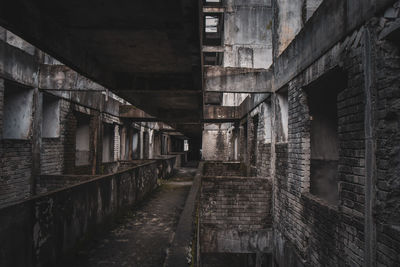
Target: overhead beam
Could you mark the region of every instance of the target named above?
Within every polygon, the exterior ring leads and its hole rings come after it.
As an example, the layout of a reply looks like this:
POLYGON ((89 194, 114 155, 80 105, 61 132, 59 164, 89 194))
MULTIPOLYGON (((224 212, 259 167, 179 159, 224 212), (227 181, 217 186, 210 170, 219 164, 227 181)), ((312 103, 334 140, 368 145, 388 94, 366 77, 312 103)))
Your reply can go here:
POLYGON ((78 72, 83 73, 89 78, 111 88, 114 88, 116 79, 108 70, 99 65, 92 51, 86 49, 78 48, 74 45, 75 40, 70 37, 62 26, 54 21, 50 23, 45 23, 46 27, 38 27, 45 24, 39 20, 44 20, 44 15, 38 8, 33 8, 33 4, 23 0, 19 0, 8 3, 0 9, 0 24, 9 30, 21 37, 25 40, 39 48, 78 72), (17 17, 16 14, 24 14, 17 17))
POLYGON ((152 122, 156 121, 160 121, 160 120, 135 107, 131 105, 121 105, 119 108, 119 114, 121 118, 127 118, 136 121, 143 121, 143 122, 147 121, 152 122))
POLYGON ((225 8, 223 7, 203 7, 203 13, 223 13, 225 12, 225 8))
POLYGON ((203 46, 202 49, 203 52, 223 52, 225 51, 225 47, 221 46, 203 46))
POLYGON ((164 94, 171 95, 193 95, 200 94, 203 92, 200 90, 172 90, 174 89, 168 90, 126 90, 120 89, 122 90, 114 90, 114 91, 116 94, 121 93, 127 93, 132 95, 149 94, 153 94, 160 95, 164 94))
POLYGON ((272 72, 269 70, 261 69, 239 68, 226 68, 218 66, 209 66, 205 68, 204 72, 205 82, 205 92, 216 92, 239 93, 260 93, 271 92, 272 84, 271 85, 272 76, 272 72))
POLYGON ((79 74, 75 71, 68 67, 64 65, 54 65, 40 64, 39 81, 39 89, 58 90, 63 90, 67 91, 71 90, 78 91, 85 91, 89 90, 94 91, 106 91, 107 89, 99 84, 79 74))
POLYGON ((209 105, 204 107, 203 115, 204 113, 204 118, 203 122, 225 122, 236 121, 240 119, 239 115, 239 107, 231 106, 220 106, 209 105))
POLYGON ((39 66, 33 56, 17 48, 10 45, 4 41, 0 39, 0 77, 22 84, 31 87, 38 87, 38 80, 37 78, 39 70, 39 66))

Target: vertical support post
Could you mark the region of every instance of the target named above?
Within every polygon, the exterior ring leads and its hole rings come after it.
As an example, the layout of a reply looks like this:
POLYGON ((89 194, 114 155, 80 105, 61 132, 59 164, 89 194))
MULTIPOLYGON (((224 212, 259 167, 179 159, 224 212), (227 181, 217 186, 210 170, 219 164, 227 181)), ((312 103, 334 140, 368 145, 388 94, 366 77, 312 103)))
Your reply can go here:
POLYGON ((129 141, 128 147, 128 151, 127 160, 132 160, 134 159, 133 150, 133 131, 134 133, 132 126, 129 126, 127 130, 127 136, 128 134, 127 138, 129 141))
MULTIPOLYGON (((275 150, 276 140, 276 132, 275 134, 276 126, 276 93, 272 93, 274 94, 271 94, 271 146, 270 167, 270 172, 272 185, 271 208, 271 214, 272 218, 276 218, 274 217, 275 209, 275 202, 276 180, 276 154, 275 150)), ((272 254, 272 258, 276 257, 275 256, 275 250, 272 254)), ((275 231, 273 231, 273 239, 275 239, 274 234, 275 236, 275 231)), ((277 249, 273 247, 273 250, 277 249)), ((274 266, 274 260, 273 262, 272 260, 273 264, 274 266)))
POLYGON ((365 249, 364 254, 365 266, 370 267, 376 266, 376 227, 374 217, 374 211, 376 188, 376 167, 375 144, 374 109, 375 88, 376 84, 375 79, 375 61, 373 40, 370 31, 367 27, 364 29, 363 54, 364 79, 365 115, 364 120, 365 142, 365 222, 365 249))
POLYGON ((144 128, 142 125, 140 128, 140 139, 139 137, 140 141, 140 159, 144 159, 144 128))
MULTIPOLYGON (((3 131, 3 119, 4 101, 4 79, 0 79, 0 139, 2 139, 3 131)), ((1 142, 0 145, 1 146, 1 142)), ((0 148, 1 151, 1 147, 0 148)))
POLYGON ((41 169, 41 164, 40 155, 42 139, 41 140, 42 132, 42 119, 43 115, 42 113, 43 95, 38 88, 34 88, 33 99, 33 112, 32 135, 32 169, 30 185, 30 192, 32 196, 36 194, 36 182, 40 179, 41 169))
POLYGON ((102 155, 102 146, 103 130, 101 113, 96 113, 92 119, 94 120, 93 135, 90 135, 94 137, 93 138, 92 145, 93 149, 92 156, 93 154, 92 167, 92 175, 101 173, 102 155))

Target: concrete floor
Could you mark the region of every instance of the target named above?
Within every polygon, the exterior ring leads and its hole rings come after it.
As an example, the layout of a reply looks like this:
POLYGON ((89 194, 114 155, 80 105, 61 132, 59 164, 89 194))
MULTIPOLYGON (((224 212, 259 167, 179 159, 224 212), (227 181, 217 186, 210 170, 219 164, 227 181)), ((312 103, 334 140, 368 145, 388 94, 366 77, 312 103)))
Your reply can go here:
POLYGON ((65 266, 134 266, 146 267, 147 266, 163 266, 167 253, 169 247, 174 237, 177 224, 185 203, 186 198, 191 186, 196 170, 195 168, 179 168, 176 173, 171 179, 164 183, 145 201, 140 205, 134 208, 127 213, 118 225, 108 233, 93 242, 86 248, 79 250, 75 259, 71 262, 66 263, 65 266))

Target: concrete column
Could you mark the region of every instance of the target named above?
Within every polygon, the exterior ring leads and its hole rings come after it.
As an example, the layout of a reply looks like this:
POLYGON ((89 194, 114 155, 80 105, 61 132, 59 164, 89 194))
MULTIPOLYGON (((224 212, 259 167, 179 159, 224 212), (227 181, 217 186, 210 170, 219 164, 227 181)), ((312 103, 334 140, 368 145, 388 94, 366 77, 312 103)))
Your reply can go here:
POLYGON ((364 120, 365 142, 365 226, 365 247, 364 266, 369 267, 376 266, 376 223, 374 219, 375 198, 376 192, 376 158, 375 153, 376 143, 375 122, 374 113, 377 109, 374 105, 376 97, 376 77, 375 73, 376 69, 375 58, 376 54, 374 44, 374 40, 370 30, 366 27, 364 31, 363 50, 364 84, 365 107, 364 120))
POLYGON ((114 161, 118 161, 120 158, 120 150, 121 138, 119 128, 120 130, 119 125, 114 125, 114 132, 113 149, 114 147, 113 153, 114 161))
POLYGON ((154 155, 154 129, 153 131, 152 129, 148 131, 149 135, 149 159, 152 159, 154 155))
MULTIPOLYGON (((2 139, 3 135, 3 119, 4 101, 4 79, 0 79, 0 139, 2 139)), ((1 145, 1 142, 0 144, 1 145)), ((1 147, 0 148, 1 150, 1 147)))
POLYGON ((128 140, 129 138, 128 154, 127 158, 128 160, 132 160, 134 156, 133 155, 133 131, 132 127, 129 127, 127 130, 128 140))
POLYGON ((102 132, 103 128, 102 124, 101 113, 99 113, 94 115, 93 120, 91 131, 93 131, 93 132, 90 136, 92 140, 90 140, 90 141, 92 145, 90 146, 92 149, 91 153, 92 157, 92 174, 99 174, 101 171, 102 157, 102 132))
POLYGON ((139 139, 140 145, 140 159, 144 159, 144 139, 143 141, 144 137, 144 128, 142 125, 140 128, 140 139, 139 137, 140 141, 139 139))
POLYGON ((43 94, 35 87, 33 95, 33 111, 32 134, 32 171, 30 185, 31 190, 30 191, 31 195, 36 195, 36 182, 40 179, 41 169, 40 153, 41 149, 42 139, 41 140, 42 132, 42 119, 43 115, 42 112, 43 98, 43 94))
MULTIPOLYGON (((275 150, 276 140, 276 95, 275 93, 271 95, 271 146, 270 167, 270 172, 272 184, 271 209, 271 214, 272 218, 275 218, 274 214, 275 209, 276 185, 276 154, 275 150)), ((274 258, 276 254, 275 251, 277 249, 274 245, 273 248, 272 258, 274 258)), ((275 266, 275 262, 273 259, 272 262, 273 266, 275 266)), ((272 219, 272 224, 274 224, 274 219, 272 219)), ((275 231, 274 234, 275 236, 275 231)))

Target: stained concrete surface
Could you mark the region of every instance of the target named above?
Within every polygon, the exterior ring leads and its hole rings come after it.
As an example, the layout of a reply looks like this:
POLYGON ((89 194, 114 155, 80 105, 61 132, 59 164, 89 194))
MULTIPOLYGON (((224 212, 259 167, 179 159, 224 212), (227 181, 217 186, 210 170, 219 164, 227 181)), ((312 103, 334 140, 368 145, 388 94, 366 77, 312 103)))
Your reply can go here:
POLYGON ((138 206, 128 211, 119 224, 112 229, 109 233, 95 240, 89 245, 77 252, 75 259, 65 262, 63 266, 75 266, 79 267, 96 266, 163 266, 169 247, 173 239, 178 221, 182 211, 196 171, 195 164, 193 167, 179 168, 171 179, 164 183, 146 200, 138 206))

